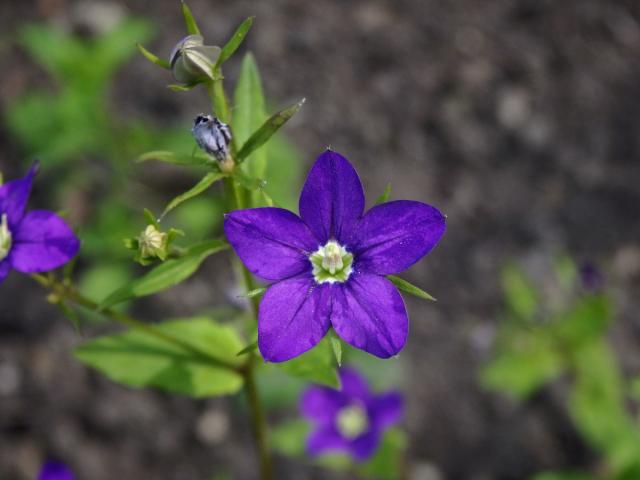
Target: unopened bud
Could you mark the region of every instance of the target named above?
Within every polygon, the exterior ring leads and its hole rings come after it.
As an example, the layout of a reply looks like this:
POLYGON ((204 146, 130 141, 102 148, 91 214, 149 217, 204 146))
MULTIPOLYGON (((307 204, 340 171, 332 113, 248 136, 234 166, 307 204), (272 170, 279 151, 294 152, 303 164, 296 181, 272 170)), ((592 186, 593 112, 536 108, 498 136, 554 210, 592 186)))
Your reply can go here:
POLYGON ((167 240, 167 234, 158 230, 154 225, 148 225, 144 231, 138 236, 138 243, 140 254, 142 258, 151 258, 156 257, 163 258, 166 256, 167 240))
POLYGON ((214 156, 219 162, 224 163, 229 161, 229 148, 232 136, 228 125, 219 121, 218 119, 209 115, 200 114, 195 118, 192 130, 193 135, 199 147, 209 154, 214 156))
POLYGON ((187 85, 191 85, 205 81, 209 79, 213 79, 213 68, 217 61, 220 54, 221 50, 218 46, 210 46, 204 45, 203 37, 199 35, 190 35, 179 42, 174 48, 170 57, 170 63, 173 74, 177 81, 187 85))

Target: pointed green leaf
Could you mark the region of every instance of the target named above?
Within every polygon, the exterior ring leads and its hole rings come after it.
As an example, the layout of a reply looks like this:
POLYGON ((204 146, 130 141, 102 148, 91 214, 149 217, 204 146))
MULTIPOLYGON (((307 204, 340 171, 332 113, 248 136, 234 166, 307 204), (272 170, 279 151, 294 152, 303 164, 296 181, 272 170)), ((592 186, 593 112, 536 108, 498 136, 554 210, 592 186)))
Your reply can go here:
MULTIPOLYGON (((232 121, 232 129, 236 145, 243 145, 264 122, 267 117, 265 102, 261 80, 258 68, 252 53, 247 53, 243 60, 237 85, 234 94, 234 107, 232 121)), ((265 150, 259 150, 249 157, 242 169, 246 173, 252 177, 264 178, 266 170, 267 158, 265 150)))
POLYGON ((182 12, 184 17, 186 28, 189 34, 193 35, 196 34, 201 35, 200 30, 195 20, 191 11, 186 2, 182 1, 182 12))
POLYGON ((114 305, 129 299, 154 294, 177 284, 189 277, 196 272, 202 262, 209 256, 230 246, 222 240, 211 240, 189 248, 187 252, 181 257, 169 260, 156 267, 145 274, 113 292, 100 304, 100 309, 104 310, 114 305))
POLYGON ((244 144, 237 155, 237 161, 241 162, 253 152, 265 144, 280 128, 286 122, 301 108, 305 101, 305 98, 295 104, 273 115, 256 131, 252 135, 244 144))
POLYGON ((339 378, 333 361, 333 352, 329 342, 325 338, 317 346, 297 357, 285 362, 273 364, 288 374, 314 383, 326 385, 335 388, 339 388, 340 384, 339 378))
POLYGON ((136 161, 139 163, 151 160, 154 160, 177 165, 212 165, 216 163, 214 158, 201 152, 196 152, 193 154, 181 154, 170 151, 151 151, 139 156, 136 161))
POLYGON ((248 292, 245 296, 248 298, 252 298, 257 296, 261 296, 266 290, 266 287, 260 287, 262 288, 257 288, 248 292))
POLYGON ((341 341, 337 336, 332 330, 329 337, 332 349, 337 363, 340 368, 342 365, 342 345, 341 341))
MULTIPOLYGON (((112 380, 133 387, 154 387, 173 393, 182 394, 197 398, 228 394, 238 391, 244 382, 239 373, 215 363, 210 363, 175 344, 139 330, 132 331, 121 334, 104 336, 88 342, 75 349, 75 355, 80 361, 99 370, 112 380)), ((199 317, 195 318, 169 321, 160 323, 154 328, 230 365, 241 365, 242 361, 236 357, 236 353, 242 346, 241 340, 233 329, 216 323, 209 318, 199 317)))
POLYGON ((378 205, 387 202, 391 193, 391 183, 388 183, 385 188, 383 194, 376 200, 375 205, 378 205))
POLYGON ((257 342, 254 342, 248 345, 237 353, 236 356, 241 356, 249 353, 255 351, 258 347, 258 346, 257 342))
POLYGON ((169 61, 160 58, 149 51, 141 44, 137 44, 138 49, 148 60, 157 65, 170 71, 171 67, 169 61))
POLYGON ((175 92, 187 92, 193 89, 196 85, 196 84, 187 85, 177 84, 170 84, 166 87, 175 92))
POLYGON ((149 209, 145 208, 144 207, 143 212, 144 216, 147 221, 148 225, 153 225, 156 229, 160 230, 160 226, 157 218, 149 209))
POLYGON ((217 62, 216 67, 220 65, 229 59, 241 44, 246 36, 251 27, 255 17, 251 16, 244 20, 236 30, 229 41, 224 46, 217 62))
POLYGON ((187 191, 173 199, 164 210, 160 218, 161 219, 165 217, 168 213, 182 203, 202 193, 217 181, 227 176, 225 173, 219 172, 210 172, 203 177, 197 184, 187 191))
POLYGON ((436 301, 435 298, 425 291, 405 280, 399 277, 392 275, 388 275, 387 278, 400 290, 423 299, 432 301, 436 301))

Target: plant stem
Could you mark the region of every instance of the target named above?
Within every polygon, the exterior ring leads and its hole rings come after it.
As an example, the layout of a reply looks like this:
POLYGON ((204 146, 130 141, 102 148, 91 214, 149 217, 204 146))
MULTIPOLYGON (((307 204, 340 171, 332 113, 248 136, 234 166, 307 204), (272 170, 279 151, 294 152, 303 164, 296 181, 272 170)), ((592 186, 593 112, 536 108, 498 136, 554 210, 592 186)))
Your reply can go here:
POLYGON ((81 294, 71 286, 52 277, 48 277, 37 273, 30 276, 44 287, 50 290, 58 299, 58 301, 68 301, 101 314, 133 330, 138 330, 172 344, 210 364, 240 372, 244 372, 241 366, 231 364, 217 358, 199 349, 192 345, 162 331, 149 324, 136 319, 126 314, 109 309, 100 309, 97 303, 81 294))

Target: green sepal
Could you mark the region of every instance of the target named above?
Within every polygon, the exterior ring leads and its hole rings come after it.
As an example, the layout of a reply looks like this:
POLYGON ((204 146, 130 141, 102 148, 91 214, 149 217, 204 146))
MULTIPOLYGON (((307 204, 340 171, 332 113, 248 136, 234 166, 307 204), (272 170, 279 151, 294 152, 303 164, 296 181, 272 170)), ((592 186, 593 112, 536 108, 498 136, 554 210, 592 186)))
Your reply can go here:
POLYGON ((252 290, 248 292, 244 295, 243 296, 247 298, 252 298, 258 296, 260 296, 266 292, 267 288, 265 287, 261 287, 252 290))
POLYGON ((340 380, 333 359, 334 354, 328 340, 323 339, 320 343, 310 350, 299 356, 285 362, 272 364, 290 375, 299 378, 318 384, 325 385, 336 389, 340 388, 340 380))
POLYGON ((389 280, 400 290, 423 299, 425 300, 436 301, 436 299, 428 293, 420 288, 401 278, 393 275, 388 275, 387 278, 389 280))
POLYGON ((256 350, 258 347, 257 341, 251 343, 245 347, 236 354, 236 356, 241 356, 252 352, 256 350))
POLYGON ((253 133, 240 149, 236 156, 236 160, 240 163, 253 152, 265 144, 271 137, 274 134, 301 108, 305 101, 304 97, 302 100, 291 106, 278 112, 265 121, 263 125, 258 130, 253 133))
POLYGON ((143 212, 143 213, 148 225, 152 225, 157 228, 156 229, 160 230, 160 225, 158 220, 156 216, 148 209, 144 207, 143 212))
POLYGON ((381 196, 376 200, 375 205, 378 205, 387 202, 390 196, 392 188, 390 183, 388 183, 385 188, 381 196))
POLYGON ((186 2, 182 1, 182 11, 184 18, 187 31, 189 34, 194 35, 194 34, 201 35, 200 30, 190 9, 186 3, 186 2))
POLYGON ((138 43, 137 46, 138 50, 150 61, 155 64, 167 70, 171 70, 171 66, 169 61, 160 58, 146 49, 144 46, 138 43))
POLYGON ((255 17, 251 16, 244 20, 236 30, 228 42, 223 47, 220 55, 215 65, 214 70, 218 68, 223 63, 229 59, 241 44, 244 40, 253 23, 255 17))
POLYGON ((199 83, 195 83, 193 84, 184 84, 186 85, 178 84, 170 84, 166 87, 175 92, 187 92, 193 89, 199 83))
POLYGON ((342 342, 333 329, 330 329, 328 334, 334 356, 336 360, 338 366, 341 367, 342 365, 342 342))

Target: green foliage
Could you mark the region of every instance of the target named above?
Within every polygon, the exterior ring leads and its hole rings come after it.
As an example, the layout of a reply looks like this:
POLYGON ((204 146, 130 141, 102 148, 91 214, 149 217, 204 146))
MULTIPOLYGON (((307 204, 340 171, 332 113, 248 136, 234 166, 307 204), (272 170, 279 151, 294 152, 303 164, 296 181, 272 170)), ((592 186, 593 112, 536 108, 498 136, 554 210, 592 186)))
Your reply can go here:
POLYGON ((195 20, 191 11, 186 2, 182 1, 182 12, 184 17, 186 28, 188 33, 192 35, 201 35, 200 30, 195 20))
POLYGON ((389 280, 400 290, 423 299, 426 300, 435 301, 436 299, 425 291, 405 280, 399 277, 392 275, 388 275, 387 278, 389 280))
POLYGON ((227 176, 225 173, 217 172, 209 172, 195 185, 187 191, 179 195, 172 200, 171 201, 164 210, 160 218, 162 218, 172 210, 182 203, 193 198, 207 190, 212 185, 216 182, 227 176))
POLYGON ((241 44, 248 33, 253 23, 254 17, 249 17, 244 20, 234 33, 231 38, 223 47, 216 66, 217 67, 229 59, 241 44))
POLYGON ((390 183, 388 183, 385 188, 381 196, 376 200, 375 205, 378 205, 387 202, 390 196, 392 188, 390 183))
POLYGON ((340 383, 336 368, 333 362, 334 356, 333 350, 329 340, 325 337, 316 347, 293 359, 286 362, 273 364, 288 374, 305 380, 313 383, 326 385, 335 388, 340 388, 340 383))
POLYGON ((190 247, 185 254, 178 258, 169 260, 154 268, 144 275, 121 287, 113 292, 100 303, 100 309, 107 309, 121 302, 133 298, 145 296, 157 293, 175 285, 186 279, 196 272, 200 265, 208 256, 228 248, 228 244, 221 240, 212 240, 190 247))
MULTIPOLYGON (((627 408, 627 394, 632 388, 627 383, 607 342, 607 331, 613 314, 610 302, 605 295, 584 294, 576 298, 565 298, 560 311, 550 311, 547 304, 544 309, 537 303, 544 300, 532 283, 517 266, 509 265, 503 273, 503 284, 509 316, 501 328, 498 339, 496 356, 481 371, 481 380, 485 387, 509 393, 519 398, 525 398, 564 372, 570 374, 571 390, 568 406, 569 414, 585 441, 600 452, 606 461, 610 474, 606 477, 617 480, 636 478, 640 470, 640 429, 627 408), (534 318, 538 312, 546 312, 547 318, 534 318)), ((566 297, 575 297, 575 266, 566 256, 560 256, 555 262, 556 283, 566 297)), ((574 472, 548 472, 536 476, 534 480, 588 480, 600 477, 574 472)))
MULTIPOLYGON (((104 336, 94 339, 76 348, 75 355, 80 361, 99 370, 112 380, 133 387, 155 387, 169 392, 182 394, 197 398, 228 394, 238 391, 242 386, 243 380, 240 374, 228 368, 224 368, 172 343, 140 330, 136 330, 121 334, 104 336)), ((205 316, 196 318, 167 321, 154 327, 160 331, 195 347, 201 351, 229 364, 238 366, 242 363, 234 354, 242 347, 242 342, 233 329, 220 325, 205 316)))

